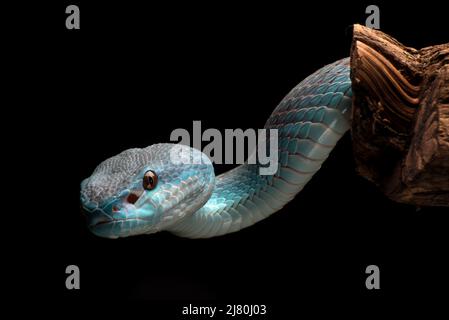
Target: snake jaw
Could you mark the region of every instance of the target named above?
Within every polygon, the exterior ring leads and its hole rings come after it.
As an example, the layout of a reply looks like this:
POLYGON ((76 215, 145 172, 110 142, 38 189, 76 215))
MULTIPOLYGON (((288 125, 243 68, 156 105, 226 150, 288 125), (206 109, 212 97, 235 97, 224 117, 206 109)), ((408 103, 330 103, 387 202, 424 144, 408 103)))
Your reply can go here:
POLYGON ((104 208, 98 208, 88 215, 88 226, 91 232, 98 236, 113 239, 120 237, 129 236, 136 233, 149 232, 152 230, 157 231, 154 227, 156 225, 155 218, 157 215, 157 208, 150 202, 144 203, 143 206, 138 207, 134 204, 128 203, 122 199, 118 199, 104 208))
POLYGON ((89 220, 89 228, 91 228, 91 229, 96 227, 99 225, 108 223, 114 221, 114 219, 108 215, 103 212, 100 214, 94 214, 89 220))
POLYGON ((125 237, 137 234, 147 234, 161 231, 162 227, 161 218, 162 218, 161 209, 162 208, 159 202, 161 190, 157 188, 150 191, 145 191, 140 186, 140 174, 133 183, 117 195, 99 205, 95 205, 94 210, 89 210, 87 217, 89 230, 96 235, 101 237, 114 239, 120 237, 125 237))

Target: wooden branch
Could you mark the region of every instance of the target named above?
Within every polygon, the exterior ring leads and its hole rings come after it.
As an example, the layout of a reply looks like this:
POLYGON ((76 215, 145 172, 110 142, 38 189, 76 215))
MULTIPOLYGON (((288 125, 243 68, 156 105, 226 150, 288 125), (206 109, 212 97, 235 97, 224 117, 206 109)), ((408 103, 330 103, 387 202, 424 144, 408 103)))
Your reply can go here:
POLYGON ((449 44, 438 45, 418 50, 404 46, 391 37, 381 32, 356 24, 353 29, 353 41, 351 51, 351 75, 353 95, 352 134, 354 155, 358 173, 376 184, 387 196, 395 201, 420 206, 449 206, 449 44))

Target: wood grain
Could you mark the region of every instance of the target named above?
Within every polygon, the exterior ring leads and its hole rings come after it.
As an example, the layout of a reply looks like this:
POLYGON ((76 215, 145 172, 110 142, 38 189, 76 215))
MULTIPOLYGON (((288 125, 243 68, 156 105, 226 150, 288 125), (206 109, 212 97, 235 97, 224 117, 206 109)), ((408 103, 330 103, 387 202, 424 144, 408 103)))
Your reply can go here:
POLYGON ((354 155, 358 173, 374 183, 390 198, 395 201, 420 206, 449 206, 449 44, 437 45, 417 50, 403 45, 385 33, 356 24, 353 29, 353 41, 351 51, 351 75, 353 95, 352 134, 354 155))

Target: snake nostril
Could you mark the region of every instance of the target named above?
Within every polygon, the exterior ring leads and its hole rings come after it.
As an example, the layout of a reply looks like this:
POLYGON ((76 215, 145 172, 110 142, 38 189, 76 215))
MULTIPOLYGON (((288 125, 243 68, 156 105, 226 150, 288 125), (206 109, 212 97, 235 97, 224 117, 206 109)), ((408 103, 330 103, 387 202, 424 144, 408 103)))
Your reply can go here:
POLYGON ((136 192, 132 192, 128 195, 127 200, 127 202, 131 204, 135 204, 140 197, 140 195, 143 193, 136 192))

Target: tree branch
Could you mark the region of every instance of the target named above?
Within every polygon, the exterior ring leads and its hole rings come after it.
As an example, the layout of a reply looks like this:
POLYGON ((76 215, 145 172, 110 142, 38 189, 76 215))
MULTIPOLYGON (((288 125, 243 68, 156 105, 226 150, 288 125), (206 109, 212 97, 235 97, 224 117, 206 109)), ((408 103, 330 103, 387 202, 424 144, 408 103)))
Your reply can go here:
POLYGON ((391 37, 381 32, 355 24, 353 31, 353 41, 351 51, 351 75, 353 95, 352 134, 354 154, 358 173, 374 183, 390 198, 394 201, 422 206, 449 206, 449 44, 438 45, 418 50, 404 46, 391 37))

